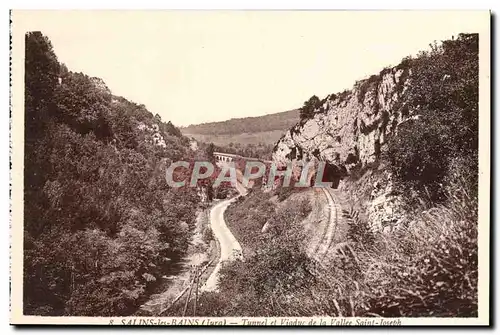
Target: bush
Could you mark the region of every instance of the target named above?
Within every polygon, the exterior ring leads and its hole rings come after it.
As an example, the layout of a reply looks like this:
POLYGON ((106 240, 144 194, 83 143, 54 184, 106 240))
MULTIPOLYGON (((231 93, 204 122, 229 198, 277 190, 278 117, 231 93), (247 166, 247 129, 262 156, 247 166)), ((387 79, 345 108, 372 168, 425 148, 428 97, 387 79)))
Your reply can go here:
POLYGON ((367 246, 363 241, 367 233, 362 230, 350 235, 353 242, 344 243, 337 246, 338 252, 331 267, 318 277, 320 284, 314 288, 316 295, 331 295, 309 307, 314 311, 327 311, 329 315, 377 316, 394 317, 472 317, 477 316, 477 274, 478 266, 477 243, 477 203, 462 187, 460 192, 450 196, 446 205, 440 205, 417 215, 415 220, 405 228, 391 235, 375 234, 367 246))
POLYGON ((348 229, 347 236, 348 240, 358 243, 360 243, 365 247, 371 247, 374 241, 374 235, 370 228, 368 222, 359 218, 359 212, 355 211, 352 207, 349 210, 344 212, 343 215, 348 221, 348 229))
POLYGON ((228 188, 221 185, 221 186, 214 188, 214 197, 217 199, 225 199, 227 198, 229 194, 229 190, 228 188))
POLYGON ((211 241, 215 239, 214 238, 212 230, 209 226, 205 226, 205 227, 203 230, 202 239, 206 244, 210 244, 211 241))
POLYGON ((292 187, 280 187, 275 190, 274 194, 278 196, 278 201, 282 202, 283 201, 287 199, 290 195, 296 192, 296 188, 292 187))
POLYGON ((309 119, 313 117, 316 109, 320 107, 321 103, 320 99, 316 96, 314 94, 308 101, 304 102, 304 106, 300 108, 300 119, 303 120, 309 119))
POLYGON ((358 103, 363 104, 365 97, 365 96, 369 89, 376 89, 378 86, 382 78, 382 73, 379 75, 373 75, 371 76, 367 79, 362 81, 360 84, 357 97, 358 103))
MULTIPOLYGON (((478 267, 477 240, 477 201, 468 194, 462 185, 456 193, 449 195, 446 203, 415 215, 412 223, 390 235, 370 232, 366 229, 350 229, 349 240, 334 246, 330 252, 331 260, 329 264, 319 264, 307 257, 302 246, 304 237, 298 224, 307 214, 310 208, 308 203, 290 203, 270 218, 271 230, 256 241, 258 253, 245 258, 245 262, 234 262, 223 267, 220 293, 203 295, 204 307, 199 309, 202 316, 307 316, 322 315, 337 316, 434 317, 477 317, 478 267)), ((358 227, 367 227, 367 223, 351 214, 358 227)))
POLYGON ((373 312, 381 315, 402 316, 441 316, 468 317, 477 316, 477 272, 478 268, 477 247, 477 203, 463 190, 458 194, 454 195, 447 206, 441 205, 424 212, 409 226, 393 239, 386 240, 381 253, 376 257, 370 257, 367 263, 378 264, 367 275, 367 280, 379 285, 375 290, 376 294, 370 298, 370 308, 373 312))
MULTIPOLYGON (((300 201, 291 201, 275 213, 273 206, 267 206, 268 200, 257 202, 258 207, 249 213, 247 199, 231 206, 226 222, 244 248, 245 262, 233 262, 225 265, 221 272, 220 293, 216 294, 210 293, 204 294, 200 299, 200 315, 209 316, 261 316, 288 315, 281 310, 289 311, 295 305, 290 295, 304 287, 310 287, 313 283, 313 277, 308 269, 310 261, 303 247, 304 236, 302 227, 298 224, 311 212, 311 206, 308 200, 300 201), (265 220, 269 220, 270 228, 267 233, 261 233, 261 228, 265 220), (262 219, 258 219, 257 211, 264 211, 262 219), (254 252, 247 252, 250 247, 254 252), (281 309, 277 309, 278 303, 281 309), (254 224, 257 221, 261 223, 254 224)), ((256 194, 257 200, 263 197, 256 194)), ((256 202, 249 202, 255 206, 256 202)))
POLYGON ((171 123, 164 124, 142 106, 112 95, 100 79, 72 72, 59 63, 48 38, 37 32, 26 33, 25 86, 25 118, 26 122, 24 188, 24 272, 23 313, 31 315, 52 315, 105 316, 128 315, 135 312, 141 303, 151 292, 160 277, 168 273, 171 262, 182 257, 188 248, 199 198, 192 187, 180 191, 168 187, 163 172, 167 161, 193 159, 188 143, 171 123), (159 134, 163 139, 164 146, 155 145, 153 140, 159 134), (140 129, 139 124, 149 127, 156 124, 155 130, 140 129))
POLYGON ((446 197, 445 183, 456 175, 457 161, 469 170, 465 174, 468 189, 477 190, 478 110, 478 34, 460 34, 457 40, 444 41, 440 46, 434 45, 433 51, 421 53, 419 57, 411 60, 411 84, 402 99, 411 116, 419 120, 409 120, 398 127, 397 135, 389 139, 386 159, 391 162, 391 170, 401 186, 400 191, 406 193, 415 189, 418 197, 427 196, 434 202, 443 202, 446 197))

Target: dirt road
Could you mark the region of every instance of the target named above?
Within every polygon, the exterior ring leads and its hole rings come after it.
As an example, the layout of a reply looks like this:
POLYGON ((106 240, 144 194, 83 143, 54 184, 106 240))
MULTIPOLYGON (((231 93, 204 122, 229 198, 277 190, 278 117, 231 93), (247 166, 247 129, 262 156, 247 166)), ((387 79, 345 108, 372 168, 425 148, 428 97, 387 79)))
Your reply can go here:
POLYGON ((234 260, 238 258, 242 258, 242 250, 241 246, 234 236, 230 231, 227 226, 224 219, 224 213, 228 206, 240 196, 245 195, 247 192, 245 188, 239 183, 237 183, 237 190, 239 191, 240 195, 221 202, 213 207, 210 213, 210 223, 212 231, 215 237, 219 241, 220 249, 220 258, 216 266, 204 285, 201 290, 204 291, 215 291, 217 290, 219 275, 223 262, 234 260))

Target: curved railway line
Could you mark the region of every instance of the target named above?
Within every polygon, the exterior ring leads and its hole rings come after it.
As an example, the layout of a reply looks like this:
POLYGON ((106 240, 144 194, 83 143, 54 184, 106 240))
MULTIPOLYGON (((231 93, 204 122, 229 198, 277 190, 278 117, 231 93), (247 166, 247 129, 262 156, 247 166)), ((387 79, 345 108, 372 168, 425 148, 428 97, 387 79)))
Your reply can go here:
POLYGON ((339 216, 341 212, 340 204, 333 190, 330 188, 323 187, 322 190, 327 200, 328 204, 327 206, 329 210, 328 213, 328 223, 326 227, 323 232, 322 236, 320 240, 315 247, 312 252, 312 257, 321 263, 330 248, 334 238, 337 225, 339 220, 339 216))

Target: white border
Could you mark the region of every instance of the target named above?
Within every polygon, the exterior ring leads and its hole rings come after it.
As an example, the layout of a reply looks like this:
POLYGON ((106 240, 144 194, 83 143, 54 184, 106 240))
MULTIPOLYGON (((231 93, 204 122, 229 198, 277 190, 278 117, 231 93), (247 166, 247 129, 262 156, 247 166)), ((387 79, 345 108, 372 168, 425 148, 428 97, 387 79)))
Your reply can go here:
MULTIPOLYGON (((34 1, 19 1, 9 6, 15 8, 58 8, 62 9, 67 8, 123 8, 124 4, 128 8, 158 8, 159 3, 165 8, 204 8, 215 9, 219 8, 260 9, 271 9, 280 8, 287 9, 302 8, 307 9, 320 8, 324 9, 337 7, 332 4, 324 1, 319 1, 311 0, 306 2, 302 1, 287 1, 285 6, 275 1, 241 1, 237 4, 230 1, 212 1, 209 6, 205 1, 165 1, 159 2, 144 0, 139 3, 133 4, 134 3, 119 2, 120 5, 102 1, 87 1, 79 3, 56 1, 46 1, 42 4, 34 1)), ((336 8, 349 8, 353 9, 360 8, 383 8, 391 5, 395 8, 403 8, 439 9, 447 7, 437 1, 421 1, 413 3, 403 3, 392 1, 379 1, 375 3, 368 1, 351 1, 348 6, 342 6, 336 8)), ((460 6, 461 9, 483 9, 495 7, 496 2, 478 0, 473 2, 457 1, 452 3, 456 6, 460 6)), ((6 114, 4 114, 5 119, 2 125, 7 128, 0 132, 1 136, 5 136, 4 144, 7 142, 8 132, 8 120, 6 114)), ((4 191, 8 186, 8 173, 6 162, 1 168, 5 168, 4 179, 4 191)), ((1 201, 2 205, 6 205, 3 212, 4 214, 8 213, 8 198, 6 190, 3 194, 7 201, 1 201)), ((4 89, 4 94, 6 105, 8 100, 7 89, 4 89)), ((5 144, 3 148, 6 154, 4 157, 8 157, 8 150, 5 144)), ((4 10, 4 18, 8 15, 4 10)), ((4 28, 8 25, 4 23, 4 28)), ((4 47, 8 44, 4 42, 4 47)), ((3 84, 7 84, 6 79, 3 84)), ((5 238, 9 234, 4 234, 5 238)), ((4 39, 6 34, 3 34, 4 39)))

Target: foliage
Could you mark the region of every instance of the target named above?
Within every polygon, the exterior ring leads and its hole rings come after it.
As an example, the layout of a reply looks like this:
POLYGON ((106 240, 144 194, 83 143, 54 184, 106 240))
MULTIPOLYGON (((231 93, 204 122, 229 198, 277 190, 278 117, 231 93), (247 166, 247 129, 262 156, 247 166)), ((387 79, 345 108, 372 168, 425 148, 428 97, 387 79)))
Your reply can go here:
POLYGON ((212 143, 210 143, 206 146, 205 151, 206 155, 213 164, 215 161, 214 152, 216 152, 217 151, 216 146, 212 143))
POLYGON ((371 230, 368 224, 365 220, 361 220, 358 212, 351 207, 348 211, 344 209, 343 216, 348 220, 348 229, 347 236, 348 240, 361 244, 366 247, 371 247, 374 241, 374 234, 371 230))
POLYGON ((225 219, 229 228, 235 237, 240 243, 244 249, 245 254, 253 252, 258 246, 260 238, 259 234, 255 234, 255 232, 260 232, 272 213, 274 213, 274 206, 269 200, 271 195, 259 189, 253 189, 247 196, 238 199, 235 205, 229 206, 225 213, 225 219))
POLYGON ((367 91, 374 86, 377 87, 379 84, 384 71, 388 71, 384 69, 380 74, 381 75, 373 75, 368 78, 360 83, 358 92, 357 99, 360 104, 364 104, 365 96, 367 91))
POLYGON ((313 95, 308 101, 304 102, 304 104, 300 109, 300 119, 302 120, 312 118, 317 108, 318 109, 321 105, 321 100, 315 95, 313 95))
MULTIPOLYGON (((390 139, 386 158, 400 188, 411 199, 421 200, 425 197, 438 204, 424 211, 415 212, 413 221, 391 235, 370 232, 366 223, 353 213, 347 241, 334 246, 329 265, 319 264, 306 255, 301 222, 311 209, 306 202, 298 203, 288 196, 291 190, 278 190, 279 210, 269 194, 255 189, 226 210, 226 222, 243 247, 245 262, 234 262, 223 267, 220 293, 202 294, 199 306, 200 315, 223 316, 327 315, 338 316, 477 316, 477 256, 478 35, 460 35, 457 40, 447 41, 414 59, 406 59, 401 66, 411 72, 409 89, 402 92, 403 107, 412 118, 398 126, 398 135, 390 139)), ((191 168, 196 160, 212 158, 216 145, 202 145, 199 152, 190 152, 188 139, 173 125, 148 112, 145 107, 113 95, 100 79, 69 71, 57 60, 49 40, 39 32, 26 34, 24 217, 24 313, 39 315, 127 315, 135 310, 162 274, 168 273, 170 262, 182 257, 188 246, 199 198, 192 188, 171 189, 164 180, 164 171, 170 162, 180 159, 189 160, 191 168), (165 145, 158 145, 154 138, 161 138, 165 145)), ((245 147, 235 142, 220 151, 232 150, 244 156, 267 157, 267 144, 245 147)), ((270 120, 264 118, 250 126, 247 121, 232 121, 235 127, 222 132, 239 133, 262 127, 270 120)), ((299 111, 302 120, 312 117, 322 102, 314 95, 299 111)), ((281 115, 268 129, 289 128, 290 119, 281 115)), ((211 190, 211 180, 198 184, 213 193, 224 193, 228 189, 211 190)), ((198 131, 211 134, 225 128, 211 125, 198 131)), ((213 238, 210 229, 202 234, 205 241, 213 238)), ((190 171, 177 172, 177 177, 187 177, 190 171)))
POLYGON ((477 316, 478 264, 477 215, 477 203, 464 188, 449 198, 447 205, 440 205, 424 212, 410 225, 392 240, 388 240, 385 245, 381 245, 379 252, 380 267, 375 268, 371 278, 378 278, 380 284, 375 296, 370 299, 371 308, 379 314, 393 313, 410 316, 423 315, 434 316, 477 316), (386 264, 393 264, 391 280, 385 276, 389 269, 386 264))
MULTIPOLYGON (((325 315, 336 316, 435 317, 476 317, 478 313, 478 201, 477 197, 478 127, 478 36, 463 34, 456 39, 433 46, 433 51, 421 53, 416 59, 405 59, 400 66, 411 82, 407 89, 401 91, 401 112, 406 118, 390 141, 383 164, 390 167, 396 186, 414 204, 423 204, 408 212, 413 221, 404 223, 391 233, 373 232, 368 222, 353 211, 346 213, 349 224, 347 240, 331 247, 324 263, 319 264, 307 257, 302 248, 303 237, 297 224, 302 216, 296 204, 290 204, 275 214, 268 197, 258 192, 228 208, 226 220, 242 243, 245 261, 228 264, 222 271, 221 293, 202 296, 202 315, 233 316, 310 316, 325 315), (268 225, 267 232, 261 232, 264 224, 268 225)), ((316 99, 306 102, 302 119, 313 116, 316 99)), ((366 170, 373 167, 359 167, 351 180, 362 177, 366 170)), ((365 82, 364 90, 378 82, 378 77, 373 77, 365 82)))
MULTIPOLYGON (((338 258, 333 271, 325 276, 325 281, 334 278, 341 283, 356 281, 354 286, 343 285, 344 289, 333 297, 344 307, 341 313, 361 316, 376 315, 392 317, 407 316, 470 317, 477 316, 477 272, 478 268, 477 247, 477 203, 461 185, 461 189, 447 199, 446 204, 437 206, 415 215, 415 220, 400 230, 389 235, 376 234, 371 243, 356 242, 347 246, 344 256, 338 258), (348 265, 352 268, 348 276, 343 271, 348 265)), ((366 234, 360 234, 354 240, 361 241, 366 234)))
POLYGON ((467 186, 477 194, 478 155, 478 34, 461 34, 457 39, 445 41, 440 45, 434 45, 432 51, 421 53, 418 58, 407 60, 411 69, 410 84, 402 99, 406 108, 415 119, 406 121, 398 126, 398 134, 390 140, 386 158, 390 161, 392 171, 402 187, 401 191, 407 193, 414 189, 418 193, 415 197, 425 194, 432 201, 443 201, 446 193, 444 186, 450 180, 461 174, 457 169, 468 171, 467 186))
POLYGON ((222 147, 228 147, 232 143, 234 148, 245 148, 247 144, 252 144, 256 146, 260 146, 271 145, 275 143, 282 137, 286 130, 273 130, 269 131, 263 131, 248 133, 229 134, 215 135, 185 134, 195 140, 199 142, 212 143, 222 147))
POLYGON ((221 272, 220 294, 203 294, 200 299, 200 316, 269 316, 276 315, 280 308, 286 308, 292 299, 288 296, 303 287, 307 287, 311 285, 314 279, 308 268, 309 260, 302 245, 304 237, 302 229, 299 224, 312 209, 308 201, 292 202, 275 212, 273 207, 269 205, 268 200, 262 200, 262 194, 255 193, 252 203, 257 205, 258 209, 247 215, 247 206, 250 202, 244 200, 239 204, 230 206, 232 213, 228 214, 228 220, 231 230, 238 232, 238 238, 242 243, 245 262, 232 262, 224 266, 221 272), (262 221, 269 217, 271 227, 267 233, 261 234, 262 221), (241 215, 239 220, 233 221, 239 213, 241 215), (252 224, 251 228, 246 224, 252 224))
POLYGON ((164 172, 170 162, 181 158, 193 159, 188 146, 189 140, 181 136, 179 130, 169 122, 164 124, 159 117, 154 117, 144 107, 113 95, 100 79, 69 71, 64 65, 59 64, 49 40, 38 31, 26 34, 25 139, 24 210, 24 313, 44 315, 125 315, 133 312, 155 283, 156 278, 168 271, 169 261, 181 257, 187 248, 199 199, 195 190, 171 190, 165 181, 164 172), (163 139, 163 146, 155 142, 154 137, 163 139))
MULTIPOLYGON (((450 196, 446 203, 415 215, 415 221, 390 235, 368 233, 365 229, 351 230, 347 241, 337 244, 329 251, 330 263, 320 265, 307 257, 302 248, 303 242, 302 230, 297 224, 308 211, 297 210, 298 206, 292 203, 279 212, 269 232, 264 234, 254 229, 252 234, 261 236, 254 240, 256 253, 244 253, 245 262, 234 262, 223 267, 220 293, 203 294, 200 299, 200 316, 315 316, 319 315, 371 317, 375 316, 398 317, 477 317, 478 289, 477 217, 477 202, 462 188, 458 192, 450 196)), ((367 224, 354 215, 353 219, 359 227, 367 224)))
MULTIPOLYGON (((279 202, 282 202, 289 198, 292 194, 300 192, 304 190, 304 188, 300 187, 295 187, 294 185, 299 182, 293 178, 293 176, 288 187, 277 187, 274 192, 275 196, 276 194, 279 202)), ((280 176, 279 180, 275 180, 275 184, 280 185, 284 182, 284 177, 280 176)))

